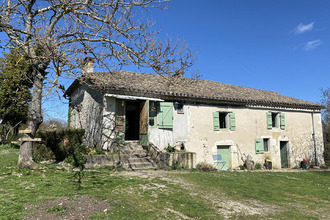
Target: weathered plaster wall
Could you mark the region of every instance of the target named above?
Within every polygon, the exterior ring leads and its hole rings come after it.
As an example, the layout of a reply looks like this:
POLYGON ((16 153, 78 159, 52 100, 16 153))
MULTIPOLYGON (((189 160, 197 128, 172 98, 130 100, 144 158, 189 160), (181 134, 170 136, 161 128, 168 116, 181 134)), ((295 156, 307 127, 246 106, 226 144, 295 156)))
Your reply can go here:
POLYGON ((178 113, 178 111, 174 109, 173 110, 173 129, 160 129, 156 127, 149 127, 149 141, 159 148, 160 150, 164 150, 168 145, 174 146, 175 144, 183 142, 184 144, 187 140, 188 130, 188 114, 189 114, 187 105, 183 105, 183 113, 178 113))
MULTIPOLYGON (((291 137, 291 144, 289 148, 289 153, 290 157, 289 163, 292 167, 299 166, 299 164, 303 158, 307 158, 312 161, 314 161, 315 155, 313 134, 312 113, 294 112, 296 113, 291 113, 289 118, 287 118, 288 124, 286 128, 289 137, 291 137)), ((316 142, 317 150, 317 156, 320 164, 324 164, 323 151, 324 151, 322 131, 321 114, 319 113, 314 113, 315 138, 316 142)))
MULTIPOLYGON (((220 145, 230 146, 230 167, 234 168, 244 163, 241 160, 242 155, 246 156, 250 154, 255 162, 263 164, 266 157, 271 157, 274 168, 281 168, 280 147, 280 141, 289 141, 288 150, 289 159, 288 163, 289 167, 293 167, 298 166, 300 161, 305 157, 313 159, 314 152, 313 143, 311 139, 312 131, 312 121, 310 112, 299 112, 280 109, 249 108, 241 107, 222 107, 203 105, 189 105, 189 121, 188 119, 189 128, 186 147, 188 151, 197 152, 197 162, 206 161, 210 163, 214 163, 212 155, 217 153, 217 146, 220 145), (228 129, 218 131, 214 131, 213 126, 213 112, 216 111, 234 112, 236 117, 236 131, 231 131, 228 129), (275 111, 285 113, 286 124, 285 131, 279 128, 267 129, 266 111, 275 111), (255 149, 255 138, 270 138, 270 147, 269 151, 262 154, 256 154, 255 149)), ((314 115, 316 136, 321 140, 322 138, 321 122, 320 113, 314 115)), ((319 156, 323 151, 323 146, 321 142, 318 143, 319 156)))
MULTIPOLYGON (((169 144, 173 146, 178 143, 184 143, 185 147, 188 152, 196 152, 196 163, 206 161, 210 163, 214 163, 212 155, 217 154, 217 146, 229 146, 230 156, 230 167, 235 168, 242 164, 242 157, 245 159, 247 155, 251 155, 253 159, 256 163, 264 163, 265 158, 270 157, 272 160, 274 168, 281 168, 280 147, 280 141, 288 141, 288 163, 289 167, 297 167, 302 159, 306 157, 313 161, 315 157, 314 152, 312 117, 312 113, 308 111, 297 110, 245 107, 230 107, 195 104, 185 104, 183 108, 184 112, 183 114, 178 113, 174 108, 173 113, 173 129, 159 129, 156 127, 149 127, 149 141, 151 142, 161 150, 165 149, 169 144), (214 131, 213 124, 213 112, 217 111, 230 112, 234 112, 236 117, 236 131, 225 129, 218 131, 214 131), (266 112, 284 112, 286 125, 285 130, 279 128, 267 129, 267 125, 266 112), (270 142, 269 151, 262 154, 256 154, 255 149, 255 138, 269 138, 270 142)), ((85 138, 88 145, 101 147, 104 149, 111 149, 112 140, 115 136, 114 132, 115 128, 115 118, 116 102, 115 98, 104 96, 86 85, 81 85, 72 95, 71 99, 73 126, 76 128, 82 128, 86 129, 86 133, 85 138)), ((322 129, 320 113, 314 113, 315 136, 316 138, 319 162, 324 165, 323 156, 322 129)))
POLYGON ((100 147, 102 144, 101 137, 102 129, 103 99, 103 95, 89 87, 85 83, 77 89, 72 93, 71 100, 72 114, 71 118, 72 122, 72 127, 85 129, 85 141, 86 145, 91 146, 95 146, 100 147))
POLYGON ((115 116, 116 110, 116 99, 113 97, 104 97, 104 108, 103 112, 102 131, 102 148, 105 150, 112 150, 111 146, 112 146, 115 135, 116 115, 115 116))

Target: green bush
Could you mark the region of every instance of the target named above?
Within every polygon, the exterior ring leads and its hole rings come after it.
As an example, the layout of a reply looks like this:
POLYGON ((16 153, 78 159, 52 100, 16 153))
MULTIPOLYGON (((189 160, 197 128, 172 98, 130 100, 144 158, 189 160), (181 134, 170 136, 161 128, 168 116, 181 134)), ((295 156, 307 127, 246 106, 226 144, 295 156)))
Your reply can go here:
POLYGON ((73 154, 76 148, 82 148, 87 152, 85 146, 82 146, 84 131, 83 129, 65 129, 67 130, 53 131, 46 131, 37 133, 37 137, 42 138, 42 143, 35 143, 34 145, 33 156, 36 161, 45 160, 49 160, 54 159, 57 161, 62 161, 68 156, 73 154), (68 143, 64 144, 64 139, 68 139, 68 143))
POLYGON ((75 171, 74 179, 75 178, 78 184, 78 187, 81 188, 82 180, 82 179, 84 175, 85 164, 87 160, 87 159, 85 156, 87 152, 87 148, 83 145, 77 145, 72 148, 73 149, 74 149, 72 153, 65 158, 65 161, 71 164, 74 167, 79 169, 75 171))
POLYGON ((80 169, 80 170, 84 170, 86 161, 87 161, 86 157, 83 155, 86 155, 86 147, 83 145, 80 145, 73 147, 74 151, 69 155, 66 157, 64 161, 71 164, 73 166, 80 169))
POLYGON ((166 152, 176 152, 176 151, 175 147, 172 147, 169 143, 166 149, 165 148, 166 152))
POLYGON ((246 167, 243 165, 239 165, 240 170, 246 170, 246 167))
POLYGON ((256 163, 255 167, 253 168, 256 170, 258 170, 262 169, 262 165, 260 163, 256 163))
POLYGON ((171 167, 172 170, 181 170, 185 168, 181 166, 178 161, 177 161, 173 162, 173 163, 171 167))
POLYGON ((55 155, 52 150, 45 145, 43 144, 34 144, 33 147, 33 160, 37 162, 45 161, 46 160, 55 160, 55 155))
POLYGON ((2 142, 1 144, 0 142, 0 148, 3 149, 18 149, 21 147, 19 145, 11 143, 6 142, 2 142))

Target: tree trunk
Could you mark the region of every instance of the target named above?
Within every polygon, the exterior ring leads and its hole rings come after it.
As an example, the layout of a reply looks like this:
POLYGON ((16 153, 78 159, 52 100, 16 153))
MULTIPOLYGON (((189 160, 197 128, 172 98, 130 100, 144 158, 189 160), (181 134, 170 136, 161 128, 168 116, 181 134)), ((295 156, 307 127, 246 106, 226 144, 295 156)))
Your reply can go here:
MULTIPOLYGON (((31 134, 24 134, 24 137, 31 137, 28 135, 30 135, 34 138, 39 127, 43 120, 41 109, 42 96, 43 84, 43 78, 45 77, 40 73, 45 71, 36 70, 38 68, 34 68, 33 86, 32 99, 31 105, 29 109, 29 114, 28 125, 27 130, 31 130, 32 132, 31 134)), ((33 161, 32 156, 32 146, 33 142, 29 142, 27 141, 22 143, 20 147, 20 148, 18 164, 18 167, 23 168, 35 169, 39 166, 33 161)))

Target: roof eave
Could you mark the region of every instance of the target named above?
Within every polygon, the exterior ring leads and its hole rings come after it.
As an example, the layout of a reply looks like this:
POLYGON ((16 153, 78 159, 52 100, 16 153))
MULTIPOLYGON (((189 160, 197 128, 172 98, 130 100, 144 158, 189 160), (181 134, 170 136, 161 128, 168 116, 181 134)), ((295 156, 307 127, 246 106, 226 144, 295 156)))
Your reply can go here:
POLYGON ((258 100, 244 100, 240 99, 222 98, 216 98, 204 96, 199 96, 181 93, 180 94, 176 93, 168 92, 159 92, 141 91, 137 90, 117 89, 107 89, 107 93, 115 92, 119 92, 123 94, 136 94, 144 96, 161 98, 164 99, 169 99, 182 100, 203 103, 210 103, 219 104, 219 103, 235 105, 246 105, 267 106, 271 107, 294 108, 303 109, 320 110, 326 107, 319 105, 296 104, 276 102, 266 102, 258 100))

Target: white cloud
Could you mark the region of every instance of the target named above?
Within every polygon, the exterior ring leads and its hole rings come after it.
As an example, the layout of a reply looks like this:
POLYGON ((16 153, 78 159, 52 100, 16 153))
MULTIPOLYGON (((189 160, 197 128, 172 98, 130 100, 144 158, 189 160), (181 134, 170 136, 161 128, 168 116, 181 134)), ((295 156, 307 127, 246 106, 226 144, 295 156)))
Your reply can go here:
POLYGON ((305 32, 310 31, 312 30, 315 22, 312 22, 310 23, 306 25, 305 25, 301 23, 290 32, 292 32, 296 34, 301 34, 305 32))
POLYGON ((306 43, 303 47, 304 50, 309 51, 314 49, 322 44, 322 41, 320 40, 312 40, 314 41, 310 41, 306 43))

